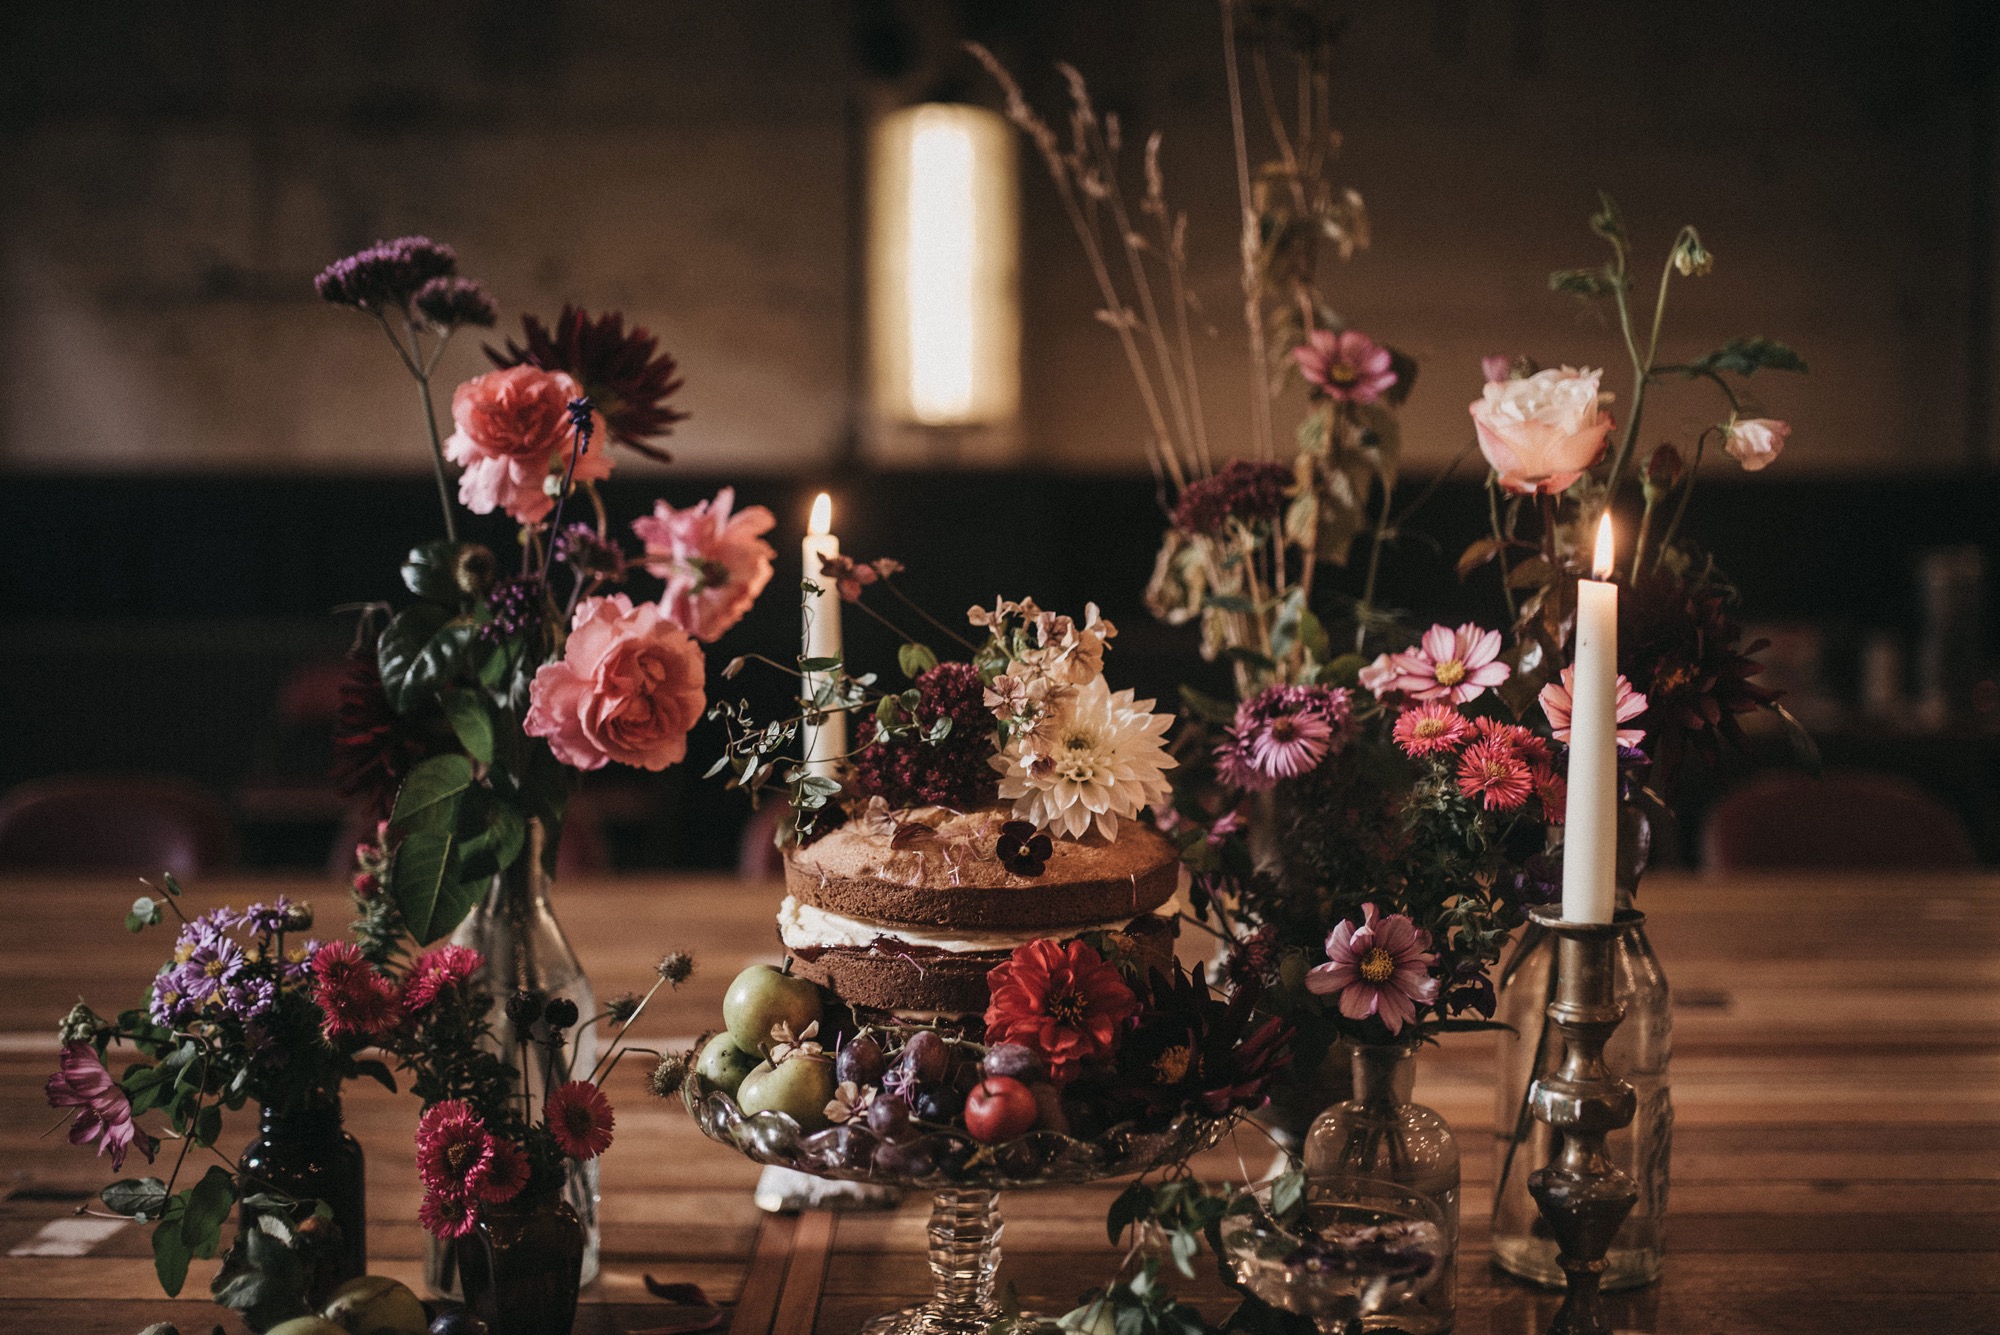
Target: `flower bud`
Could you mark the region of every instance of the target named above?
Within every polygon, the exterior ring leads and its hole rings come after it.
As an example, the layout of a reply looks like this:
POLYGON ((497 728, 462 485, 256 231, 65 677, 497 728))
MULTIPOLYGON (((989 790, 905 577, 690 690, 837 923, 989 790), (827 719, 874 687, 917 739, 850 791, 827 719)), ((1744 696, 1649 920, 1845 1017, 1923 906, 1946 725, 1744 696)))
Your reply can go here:
POLYGON ((1642 480, 1644 498, 1647 504, 1654 504, 1662 496, 1672 491, 1684 474, 1684 462, 1677 448, 1670 443, 1663 443, 1648 457, 1642 480))
POLYGON ((497 561, 492 551, 484 545, 469 543, 459 546, 453 565, 454 582, 461 592, 471 596, 483 596, 494 580, 497 570, 497 561))
POLYGON ((507 1018, 517 1031, 524 1031, 542 1017, 545 1009, 540 995, 524 990, 517 990, 507 998, 504 1008, 507 1018))
POLYGON ((552 1031, 560 1031, 574 1026, 579 1020, 579 1009, 574 1001, 563 997, 557 997, 548 1001, 543 1011, 543 1019, 552 1031))
POLYGON ((663 1098, 670 1097, 679 1090, 687 1075, 687 1064, 684 1058, 670 1054, 662 1057, 648 1078, 649 1089, 657 1096, 663 1098))

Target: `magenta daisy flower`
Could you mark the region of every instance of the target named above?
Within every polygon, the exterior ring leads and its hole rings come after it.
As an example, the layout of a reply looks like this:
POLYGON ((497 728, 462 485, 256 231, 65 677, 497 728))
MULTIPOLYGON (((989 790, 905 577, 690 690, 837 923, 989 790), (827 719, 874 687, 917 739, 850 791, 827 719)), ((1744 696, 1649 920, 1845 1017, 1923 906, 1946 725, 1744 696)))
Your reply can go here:
POLYGON ((446 1240, 464 1238, 473 1231, 477 1222, 477 1199, 468 1195, 453 1195, 437 1192, 428 1192, 419 1205, 418 1221, 433 1236, 446 1240))
POLYGON ((1460 792, 1468 798, 1480 798, 1488 811, 1511 811, 1520 807, 1536 789, 1530 766, 1513 747, 1500 740, 1489 738, 1472 743, 1460 758, 1457 779, 1460 792))
POLYGON ((420 1178, 429 1191, 446 1196, 470 1196, 478 1191, 491 1171, 497 1142, 488 1132, 484 1122, 463 1099, 441 1101, 425 1111, 416 1134, 416 1159, 420 1178))
POLYGON ((1377 1016, 1392 1035, 1415 1018, 1417 1005, 1435 1003, 1440 983, 1429 973, 1437 958, 1430 950, 1431 936, 1401 913, 1382 917, 1373 902, 1363 905, 1364 922, 1359 926, 1342 920, 1326 939, 1327 963, 1307 971, 1305 987, 1317 995, 1338 995, 1340 1013, 1351 1021, 1377 1016))
POLYGON ((1337 334, 1326 330, 1315 330, 1291 352, 1301 374, 1319 395, 1338 401, 1364 405, 1375 401, 1396 385, 1398 379, 1389 350, 1359 331, 1349 330, 1337 334))
POLYGON ((481 1202, 499 1204, 513 1199, 527 1186, 531 1171, 525 1151, 511 1140, 494 1137, 490 1140, 491 1155, 488 1171, 476 1190, 477 1197, 481 1202))
POLYGON ((559 1086, 549 1094, 545 1106, 545 1116, 548 1129, 565 1155, 578 1159, 590 1159, 602 1154, 612 1143, 615 1118, 611 1105, 598 1086, 587 1081, 571 1081, 559 1086))
POLYGON ((390 981, 380 975, 351 942, 329 942, 312 954, 313 1001, 323 1013, 323 1030, 329 1041, 346 1036, 378 1037, 396 1026, 402 1019, 398 996, 390 981))
MULTIPOLYGON (((1554 738, 1565 743, 1570 740, 1575 668, 1571 666, 1563 669, 1559 681, 1544 686, 1539 696, 1541 706, 1552 727, 1554 738)), ((1615 718, 1621 724, 1644 715, 1649 706, 1647 696, 1635 690, 1621 673, 1616 682, 1615 718)), ((1615 736, 1620 747, 1636 749, 1642 744, 1645 734, 1643 729, 1619 728, 1615 736)))
POLYGON ((1436 701, 1421 703, 1403 712, 1397 719, 1392 731, 1393 740, 1409 755, 1414 758, 1455 750, 1471 732, 1471 726, 1467 719, 1450 705, 1436 701))
POLYGON ((1417 647, 1395 655, 1392 660, 1397 674, 1389 686, 1419 700, 1445 700, 1462 705, 1506 681, 1512 670, 1504 663, 1497 661, 1502 645, 1501 634, 1467 623, 1455 629, 1435 624, 1425 633, 1417 647))

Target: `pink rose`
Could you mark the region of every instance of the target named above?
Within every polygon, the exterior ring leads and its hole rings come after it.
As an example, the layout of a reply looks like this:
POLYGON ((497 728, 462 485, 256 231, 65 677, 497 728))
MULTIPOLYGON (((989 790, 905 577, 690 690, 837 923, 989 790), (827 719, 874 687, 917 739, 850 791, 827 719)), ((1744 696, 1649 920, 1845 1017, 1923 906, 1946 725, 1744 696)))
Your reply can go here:
POLYGON ((1775 461, 1784 448, 1791 430, 1789 424, 1778 419, 1759 419, 1731 420, 1725 428, 1725 450, 1740 462, 1745 471, 1759 471, 1775 461))
POLYGON ((657 603, 644 603, 635 608, 625 594, 585 599, 577 608, 562 660, 542 666, 533 680, 524 732, 546 739, 559 762, 590 771, 614 761, 657 772, 685 758, 687 734, 705 709, 704 655, 684 630, 663 616, 657 603))
POLYGON ((774 550, 758 536, 774 528, 775 518, 767 508, 755 505, 733 513, 734 488, 723 488, 715 498, 678 511, 658 500, 653 516, 636 519, 631 526, 646 545, 646 569, 668 583, 660 603, 671 620, 701 641, 713 642, 747 612, 772 577, 774 550))
POLYGON ((1504 487, 1520 493, 1559 493, 1574 483, 1601 455, 1613 419, 1600 408, 1599 382, 1601 371, 1562 367, 1519 379, 1487 382, 1481 398, 1470 405, 1480 448, 1504 487))
MULTIPOLYGON (((475 513, 486 514, 499 507, 523 525, 545 517, 555 503, 544 486, 552 474, 560 479, 574 445, 567 410, 569 402, 583 391, 568 374, 522 365, 483 374, 460 385, 453 394, 452 412, 456 429, 443 445, 445 456, 465 469, 459 480, 459 500, 475 513)), ((608 478, 612 467, 604 446, 605 429, 600 418, 584 455, 577 462, 574 475, 578 482, 608 478)))
POLYGON ((1303 378, 1320 393, 1333 400, 1363 405, 1373 402, 1398 383, 1390 351, 1361 332, 1349 330, 1336 334, 1327 330, 1314 330, 1291 352, 1303 378))

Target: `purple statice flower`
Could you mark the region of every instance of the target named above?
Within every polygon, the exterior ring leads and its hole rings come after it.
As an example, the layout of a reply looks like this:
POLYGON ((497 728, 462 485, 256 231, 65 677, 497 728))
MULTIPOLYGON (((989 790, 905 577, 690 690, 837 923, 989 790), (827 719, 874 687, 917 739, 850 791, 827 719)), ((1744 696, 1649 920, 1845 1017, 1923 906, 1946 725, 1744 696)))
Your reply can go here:
POLYGON ((544 618, 545 586, 537 577, 522 577, 501 581, 494 585, 488 595, 491 618, 481 629, 481 638, 495 642, 523 634, 539 626, 544 618))
POLYGON ((1351 706, 1348 692, 1343 688, 1273 685, 1239 704, 1225 742, 1216 749, 1217 774, 1227 783, 1247 791, 1267 790, 1282 780, 1300 777, 1318 767, 1330 755, 1338 753, 1348 741, 1351 706))
POLYGON ((410 303, 426 323, 439 330, 465 325, 491 327, 497 322, 498 304, 478 281, 461 277, 449 276, 429 279, 414 294, 410 303))
POLYGON ((332 264, 315 278, 315 289, 325 301, 379 313, 394 310, 407 310, 413 297, 431 280, 455 275, 457 258, 450 247, 421 236, 408 236, 376 244, 332 264))

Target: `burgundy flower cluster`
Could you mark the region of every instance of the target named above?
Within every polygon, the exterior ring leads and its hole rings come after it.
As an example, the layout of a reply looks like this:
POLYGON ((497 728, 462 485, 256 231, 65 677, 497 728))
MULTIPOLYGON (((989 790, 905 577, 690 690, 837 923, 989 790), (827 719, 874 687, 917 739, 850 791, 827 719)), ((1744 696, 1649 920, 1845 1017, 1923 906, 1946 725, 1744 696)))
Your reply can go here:
POLYGON ((1189 484, 1182 492, 1172 516, 1173 526, 1191 534, 1212 535, 1220 532, 1229 517, 1243 523, 1272 522, 1283 512, 1286 488, 1294 481, 1290 468, 1276 463, 1257 463, 1235 460, 1213 476, 1189 484))
POLYGON ((892 808, 932 805, 965 811, 993 801, 998 778, 989 761, 997 752, 992 738, 993 720, 984 703, 985 688, 976 669, 966 663, 948 662, 933 667, 917 678, 916 734, 877 741, 878 725, 873 715, 864 718, 857 729, 857 747, 853 757, 854 787, 861 797, 881 796, 892 808), (951 719, 950 733, 935 743, 924 738, 941 717, 951 719))

